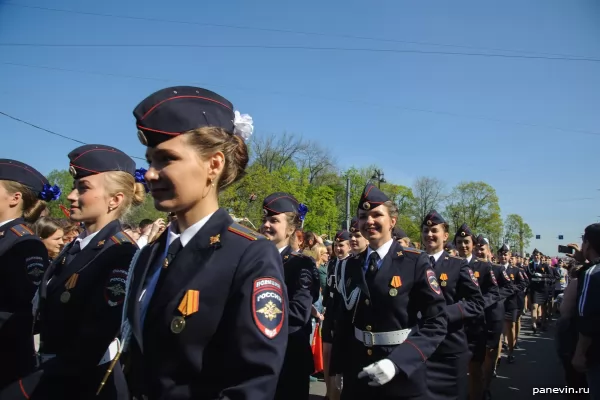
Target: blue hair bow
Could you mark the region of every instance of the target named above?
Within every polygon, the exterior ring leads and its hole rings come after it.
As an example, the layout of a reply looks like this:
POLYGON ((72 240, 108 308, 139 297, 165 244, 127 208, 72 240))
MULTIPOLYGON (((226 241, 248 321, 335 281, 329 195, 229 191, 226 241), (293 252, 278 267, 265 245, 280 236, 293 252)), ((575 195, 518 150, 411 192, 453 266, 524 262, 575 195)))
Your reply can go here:
POLYGON ((300 203, 298 207, 298 211, 299 217, 301 221, 304 221, 306 215, 308 211, 309 211, 307 206, 305 204, 301 203, 300 203))
POLYGON ((140 168, 135 170, 134 179, 135 177, 135 182, 143 184, 145 188, 146 192, 150 192, 147 184, 145 180, 145 175, 147 171, 147 170, 143 168, 140 168))
POLYGON ((42 191, 39 192, 38 198, 44 201, 53 201, 58 200, 61 194, 62 193, 60 188, 56 185, 52 186, 48 184, 44 184, 42 191))

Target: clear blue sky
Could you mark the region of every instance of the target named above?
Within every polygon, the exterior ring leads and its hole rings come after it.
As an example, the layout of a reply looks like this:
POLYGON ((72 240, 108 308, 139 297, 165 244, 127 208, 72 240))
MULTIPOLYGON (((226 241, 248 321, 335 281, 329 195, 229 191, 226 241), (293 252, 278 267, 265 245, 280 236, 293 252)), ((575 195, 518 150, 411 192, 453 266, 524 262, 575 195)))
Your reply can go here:
MULTIPOLYGON (((0 46, 0 111, 85 142, 113 145, 133 155, 143 156, 131 112, 139 101, 155 90, 174 84, 200 85, 216 91, 232 101, 238 110, 254 117, 257 135, 293 131, 332 149, 341 167, 379 163, 389 181, 410 186, 416 176, 437 176, 451 187, 462 180, 483 180, 497 188, 503 215, 520 213, 542 239, 531 243, 546 253, 556 254, 557 234, 565 234, 565 241, 579 242, 584 226, 600 219, 597 152, 600 142, 600 63, 574 61, 430 54, 239 48, 60 47, 0 46), (18 66, 14 64, 113 74, 100 75, 18 66), (158 78, 154 80, 120 77, 116 75, 158 78), (439 113, 413 111, 408 109, 432 110, 439 113), (493 119, 537 125, 514 124, 493 119)), ((600 58, 600 3, 593 0, 512 0, 495 3, 475 1, 295 1, 138 1, 14 0, 0 2, 0 43, 75 44, 175 44, 297 46, 463 52, 484 52, 478 49, 337 37, 343 35, 520 51, 501 54, 539 56, 545 53, 600 58), (193 22, 189 24, 113 18, 19 7, 10 4, 56 8, 82 12, 193 22), (326 33, 322 36, 208 26, 203 23, 326 33)), ((78 145, 0 116, 1 156, 26 161, 44 172, 67 166, 67 153, 78 145)))

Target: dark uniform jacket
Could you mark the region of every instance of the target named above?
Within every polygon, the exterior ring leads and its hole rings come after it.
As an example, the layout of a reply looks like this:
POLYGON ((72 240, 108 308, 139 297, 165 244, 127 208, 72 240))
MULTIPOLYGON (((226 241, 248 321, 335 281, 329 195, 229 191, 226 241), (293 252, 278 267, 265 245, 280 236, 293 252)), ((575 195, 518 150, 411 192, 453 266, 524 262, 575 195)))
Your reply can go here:
POLYGON ((310 340, 312 329, 311 311, 313 303, 318 300, 320 291, 319 277, 314 260, 297 252, 292 251, 291 247, 287 246, 281 253, 283 264, 284 278, 288 296, 288 342, 284 362, 277 389, 276 399, 290 399, 299 398, 300 392, 309 390, 308 378, 314 371, 314 365, 310 340))
POLYGON ((258 234, 234 222, 224 209, 218 209, 168 265, 161 270, 159 279, 150 301, 143 327, 141 323, 140 299, 149 270, 164 253, 168 238, 167 234, 143 248, 135 264, 128 292, 126 324, 131 324, 131 390, 139 398, 179 400, 188 399, 273 399, 288 340, 288 306, 281 257, 273 244, 258 234), (195 297, 189 309, 183 299, 195 297))
POLYGON ((525 291, 527 287, 527 282, 522 273, 520 269, 516 266, 508 265, 506 271, 510 279, 514 286, 514 293, 508 297, 505 301, 505 311, 519 310, 519 306, 522 311, 522 306, 520 303, 519 298, 525 291))
POLYGON ((16 219, 0 226, 0 388, 33 371, 35 367, 35 353, 32 332, 33 319, 32 312, 32 300, 48 266, 48 253, 44 245, 38 237, 33 235, 32 231, 26 227, 24 219, 16 219))
POLYGON ((485 310, 486 323, 489 325, 491 322, 504 320, 505 306, 505 300, 513 294, 515 293, 515 288, 507 272, 503 270, 502 266, 495 264, 491 264, 494 275, 498 284, 499 292, 498 301, 485 310))
POLYGON ((464 327, 466 323, 483 315, 484 305, 484 300, 479 287, 477 279, 465 259, 451 256, 445 250, 433 266, 447 304, 446 310, 448 318, 448 333, 445 339, 436 350, 435 355, 449 355, 467 352, 468 348, 466 335, 464 327))
POLYGON ((492 268, 491 263, 477 258, 473 256, 470 261, 469 265, 478 281, 480 289, 484 299, 484 309, 489 308, 499 300, 500 294, 497 280, 492 268))
POLYGON ((341 306, 340 320, 334 336, 331 373, 344 375, 344 387, 342 396, 346 399, 360 399, 390 396, 404 396, 421 395, 426 392, 425 363, 445 337, 447 330, 446 303, 434 272, 431 268, 426 254, 417 250, 403 247, 394 240, 388 253, 383 259, 372 285, 367 286, 363 268, 367 258, 368 249, 355 257, 349 259, 346 265, 346 277, 345 288, 348 294, 358 286, 361 291, 355 305, 350 311, 341 306), (380 387, 367 386, 368 379, 359 380, 357 376, 363 368, 385 358, 391 360, 397 367, 399 372, 391 381, 380 387), (386 332, 413 328, 412 332, 402 344, 391 346, 377 346, 369 347, 355 338, 355 327, 363 331, 386 332))
POLYGON ((529 279, 529 283, 531 291, 535 292, 544 293, 549 290, 550 286, 547 282, 551 280, 553 275, 549 268, 547 264, 541 262, 536 265, 533 261, 528 264, 527 273, 529 279))

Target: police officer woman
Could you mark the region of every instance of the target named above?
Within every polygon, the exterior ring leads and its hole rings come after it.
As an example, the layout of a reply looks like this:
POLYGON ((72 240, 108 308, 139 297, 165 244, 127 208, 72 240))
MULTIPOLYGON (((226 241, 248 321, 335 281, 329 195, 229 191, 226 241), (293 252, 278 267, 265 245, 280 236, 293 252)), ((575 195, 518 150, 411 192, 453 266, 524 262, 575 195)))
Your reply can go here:
POLYGON ((445 339, 427 361, 427 379, 429 394, 429 399, 451 399, 466 400, 468 396, 468 366, 471 355, 469 351, 465 326, 483 315, 484 305, 484 299, 481 293, 477 279, 465 259, 451 256, 444 250, 444 246, 449 236, 447 223, 440 214, 433 210, 424 217, 421 229, 422 239, 424 245, 432 266, 440 283, 442 292, 446 300, 448 320, 448 333, 445 339))
POLYGON ((350 299, 349 307, 343 307, 334 336, 332 367, 338 386, 343 387, 341 400, 358 399, 427 399, 425 375, 425 361, 435 350, 446 334, 446 323, 445 302, 440 286, 425 254, 417 250, 403 247, 391 236, 398 217, 397 207, 384 193, 370 183, 365 189, 358 204, 358 213, 360 230, 370 243, 367 250, 348 260, 346 267, 347 278, 342 284, 346 293, 351 293, 357 288, 357 295, 350 299))
POLYGON ((98 398, 96 393, 118 351, 119 344, 115 339, 120 329, 122 309, 129 266, 138 246, 122 231, 119 219, 127 214, 131 206, 142 204, 145 194, 144 186, 135 180, 135 162, 128 156, 116 148, 100 145, 84 145, 69 153, 70 172, 74 179, 73 189, 67 198, 70 202, 70 219, 84 224, 85 230, 77 239, 67 246, 53 262, 45 275, 34 305, 38 315, 37 325, 40 335, 40 369, 20 382, 23 397, 34 399, 78 399, 89 398, 112 399, 128 399, 127 386, 121 369, 117 364, 98 398))
POLYGON ((289 302, 288 309, 288 341, 285 359, 277 388, 275 399, 288 400, 298 399, 305 400, 309 397, 310 382, 309 378, 314 370, 310 339, 312 329, 311 318, 312 304, 318 299, 320 288, 315 263, 311 258, 294 251, 290 245, 290 241, 295 231, 299 229, 308 210, 305 205, 301 204, 289 193, 277 192, 266 197, 263 202, 263 223, 259 231, 275 244, 281 255, 289 302))
POLYGON ((349 243, 351 248, 351 252, 353 255, 357 255, 361 253, 366 250, 369 244, 367 240, 360 231, 358 224, 358 217, 353 217, 351 221, 349 232, 350 238, 349 243))
POLYGON ((287 306, 281 259, 274 245, 256 233, 234 222, 226 210, 219 207, 218 192, 241 178, 248 162, 248 151, 244 140, 249 138, 253 129, 251 118, 236 111, 228 100, 211 91, 195 87, 180 86, 162 89, 143 100, 134 110, 140 141, 147 146, 146 156, 150 165, 145 176, 158 210, 173 213, 176 218, 156 241, 144 247, 133 262, 133 277, 128 283, 123 339, 130 338, 130 388, 135 397, 141 399, 209 399, 222 398, 273 399, 287 341, 287 306))
POLYGON ((48 253, 42 241, 26 226, 27 222, 33 223, 38 219, 40 214, 45 208, 45 201, 56 200, 60 195, 60 190, 57 186, 51 187, 45 177, 29 165, 11 159, 0 159, 0 377, 0 389, 19 378, 33 371, 35 364, 35 353, 32 332, 32 298, 41 281, 48 265, 48 253))

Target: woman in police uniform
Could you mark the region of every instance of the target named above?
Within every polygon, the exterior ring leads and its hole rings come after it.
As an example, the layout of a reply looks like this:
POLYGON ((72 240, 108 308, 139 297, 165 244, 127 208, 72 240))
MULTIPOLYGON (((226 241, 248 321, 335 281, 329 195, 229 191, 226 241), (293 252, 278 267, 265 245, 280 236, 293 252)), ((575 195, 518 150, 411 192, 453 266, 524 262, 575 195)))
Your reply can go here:
POLYGON ((309 378, 314 370, 310 339, 312 327, 310 316, 313 303, 318 299, 320 288, 315 263, 311 258, 294 251, 290 245, 290 240, 295 231, 300 228, 305 215, 308 210, 305 205, 301 204, 289 193, 278 192, 266 197, 263 202, 263 222, 260 231, 277 246, 282 258, 285 282, 288 292, 289 305, 288 310, 288 344, 275 399, 288 400, 298 399, 305 400, 309 397, 310 382, 309 378))
POLYGON ((158 210, 174 213, 176 218, 159 238, 142 249, 133 264, 133 278, 129 281, 123 339, 130 337, 130 388, 136 398, 168 400, 231 398, 273 399, 287 344, 287 306, 281 259, 274 245, 256 233, 234 222, 226 210, 219 207, 218 192, 241 178, 248 161, 246 142, 253 130, 251 118, 236 111, 228 100, 209 90, 183 86, 163 89, 144 99, 134 110, 140 140, 145 145, 149 168, 145 176, 158 210))
POLYGON ((427 380, 430 400, 444 399, 453 400, 465 400, 468 396, 468 380, 467 375, 470 356, 465 329, 466 324, 483 315, 484 301, 477 279, 465 259, 449 255, 444 249, 444 245, 449 236, 447 223, 440 214, 433 210, 427 214, 422 223, 421 229, 422 241, 441 286, 441 289, 446 300, 448 320, 448 334, 432 356, 427 361, 427 380))
POLYGON ((32 335, 31 301, 48 265, 48 253, 40 239, 26 226, 27 222, 34 223, 45 208, 45 201, 56 200, 60 195, 60 190, 57 186, 51 187, 45 177, 29 165, 14 160, 0 159, 0 377, 0 389, 32 371, 35 366, 35 353, 32 335))
POLYGON ((332 372, 336 374, 336 382, 342 389, 342 400, 355 399, 427 399, 424 362, 435 350, 446 334, 446 305, 439 283, 426 255, 420 251, 403 247, 392 238, 392 230, 398 218, 397 208, 386 195, 373 185, 367 185, 361 197, 358 207, 359 226, 362 233, 370 243, 368 249, 346 263, 345 293, 351 293, 355 288, 359 288, 358 294, 349 308, 343 307, 334 336, 332 363, 332 372))
POLYGON ((70 217, 73 221, 84 224, 85 230, 79 237, 65 248, 48 269, 34 304, 34 313, 38 318, 37 325, 40 335, 40 370, 20 380, 17 395, 8 398, 48 399, 128 399, 128 391, 120 365, 112 365, 119 347, 116 337, 119 333, 126 282, 131 261, 137 249, 135 243, 122 231, 119 219, 127 213, 132 205, 142 204, 145 194, 144 184, 135 181, 135 161, 118 149, 101 145, 84 145, 69 153, 70 172, 75 181, 73 189, 67 198, 70 202, 70 217), (110 367, 114 367, 111 375, 106 380, 106 374, 110 367), (102 390, 96 397, 97 391, 105 380, 102 390))

